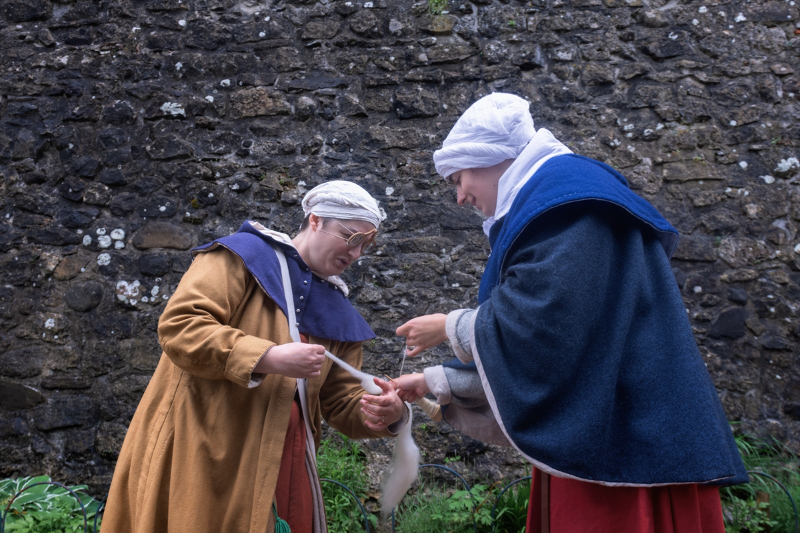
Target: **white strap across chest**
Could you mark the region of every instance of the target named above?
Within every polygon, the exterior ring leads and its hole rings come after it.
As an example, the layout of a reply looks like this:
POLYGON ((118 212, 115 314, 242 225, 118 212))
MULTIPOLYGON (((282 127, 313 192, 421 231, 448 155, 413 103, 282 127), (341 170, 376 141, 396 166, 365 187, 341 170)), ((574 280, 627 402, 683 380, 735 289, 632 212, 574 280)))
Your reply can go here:
MULTIPOLYGON (((293 291, 291 285, 291 281, 285 255, 278 245, 272 245, 280 264, 284 295, 286 300, 287 318, 289 324, 290 334, 294 342, 301 342, 296 314, 294 307, 293 291)), ((297 386, 305 425, 307 433, 308 442, 313 442, 313 434, 311 430, 308 406, 306 378, 297 378, 297 386)))

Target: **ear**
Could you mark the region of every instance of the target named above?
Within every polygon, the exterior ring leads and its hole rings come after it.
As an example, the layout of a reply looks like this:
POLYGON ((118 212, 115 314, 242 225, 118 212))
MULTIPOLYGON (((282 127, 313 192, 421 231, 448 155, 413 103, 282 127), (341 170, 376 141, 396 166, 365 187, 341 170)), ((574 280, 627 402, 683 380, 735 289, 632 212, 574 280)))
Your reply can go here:
POLYGON ((309 227, 313 230, 311 231, 316 231, 322 227, 322 218, 312 213, 309 217, 309 227))

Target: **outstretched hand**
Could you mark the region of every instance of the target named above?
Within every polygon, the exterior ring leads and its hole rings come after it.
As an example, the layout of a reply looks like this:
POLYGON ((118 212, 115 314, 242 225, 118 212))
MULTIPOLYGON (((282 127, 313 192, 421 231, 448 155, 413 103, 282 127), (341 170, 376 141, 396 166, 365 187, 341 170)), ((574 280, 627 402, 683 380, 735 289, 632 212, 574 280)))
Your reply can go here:
POLYGON ((383 431, 390 425, 400 420, 403 416, 405 409, 405 405, 396 392, 393 385, 376 377, 372 379, 376 385, 382 389, 382 394, 378 396, 366 394, 361 398, 361 410, 365 417, 365 424, 370 430, 377 431, 383 431))
POLYGON ((419 398, 430 392, 423 373, 415 373, 401 376, 395 379, 391 382, 392 386, 396 389, 398 397, 404 401, 409 402, 414 402, 419 398))
POLYGON ((426 349, 433 347, 447 340, 446 327, 445 329, 447 315, 441 314, 424 315, 410 320, 396 329, 396 335, 406 337, 406 354, 410 357, 414 357, 426 349))

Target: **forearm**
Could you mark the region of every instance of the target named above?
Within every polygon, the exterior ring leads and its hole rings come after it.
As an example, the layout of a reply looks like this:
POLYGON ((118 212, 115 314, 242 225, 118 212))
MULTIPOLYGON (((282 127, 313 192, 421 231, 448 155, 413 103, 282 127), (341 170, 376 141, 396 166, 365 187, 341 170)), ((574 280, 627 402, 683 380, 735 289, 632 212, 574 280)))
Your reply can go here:
POLYGON ((245 268, 229 253, 222 250, 200 255, 182 279, 178 289, 170 300, 159 321, 158 336, 163 350, 176 366, 192 374, 205 379, 227 379, 245 387, 257 385, 260 380, 253 381, 252 372, 263 355, 274 343, 269 340, 250 335, 235 327, 228 325, 233 311, 241 302, 248 282, 251 278, 245 268))
MULTIPOLYGON (((161 339, 163 350, 176 366, 194 375, 207 379, 230 379, 241 384, 246 380, 249 386, 255 386, 249 383, 256 366, 262 360, 265 353, 274 345, 271 341, 245 334, 239 330, 225 326, 214 327, 194 324, 189 320, 184 326, 179 334, 165 333, 161 339)), ((160 330, 167 332, 174 326, 168 325, 160 330)))
POLYGON ((480 407, 487 404, 486 398, 479 375, 476 371, 462 370, 440 366, 425 368, 424 374, 427 387, 436 398, 439 405, 453 404, 468 408, 480 407))

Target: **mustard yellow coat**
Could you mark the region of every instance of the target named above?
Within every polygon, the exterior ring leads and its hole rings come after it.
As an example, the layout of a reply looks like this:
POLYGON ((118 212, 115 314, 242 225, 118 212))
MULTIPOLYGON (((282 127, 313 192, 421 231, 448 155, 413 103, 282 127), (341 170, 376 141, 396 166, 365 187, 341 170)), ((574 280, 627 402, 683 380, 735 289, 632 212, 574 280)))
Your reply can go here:
MULTIPOLYGON (((222 247, 197 256, 160 317, 158 333, 163 352, 157 368, 132 419, 116 467, 102 524, 102 533, 225 533, 274 531, 271 507, 297 380, 280 375, 254 376, 252 369, 270 346, 291 342, 288 323, 280 308, 260 287, 238 257, 222 247)), ((358 400, 365 394, 358 381, 327 359, 319 376, 308 380, 308 407, 315 445, 319 447, 322 416, 332 426, 351 438, 386 437, 388 432, 376 433, 366 428, 358 400)), ((332 341, 311 336, 310 342, 322 345, 358 369, 362 366, 362 344, 332 341)))

